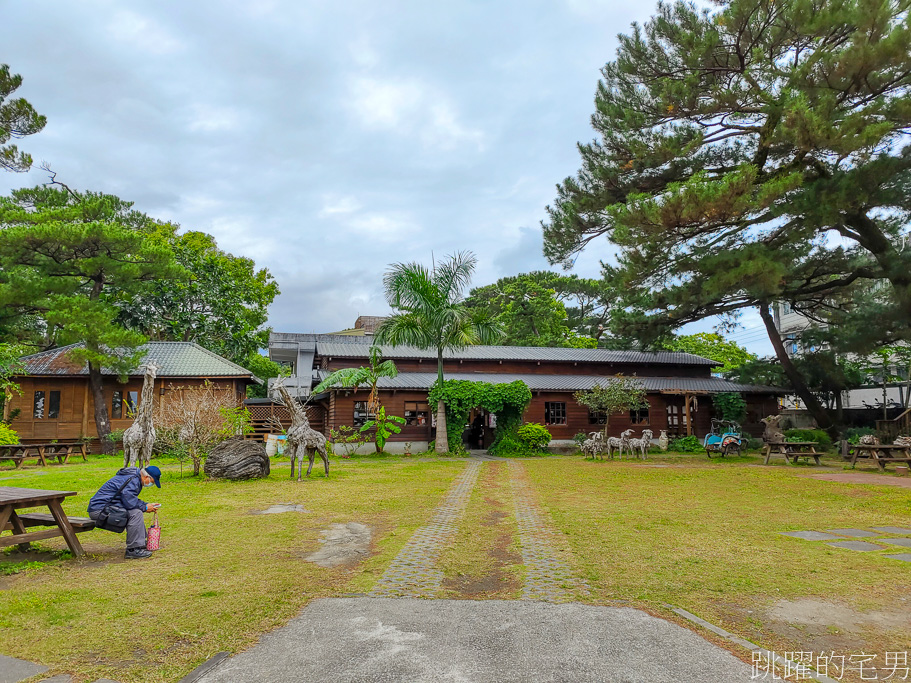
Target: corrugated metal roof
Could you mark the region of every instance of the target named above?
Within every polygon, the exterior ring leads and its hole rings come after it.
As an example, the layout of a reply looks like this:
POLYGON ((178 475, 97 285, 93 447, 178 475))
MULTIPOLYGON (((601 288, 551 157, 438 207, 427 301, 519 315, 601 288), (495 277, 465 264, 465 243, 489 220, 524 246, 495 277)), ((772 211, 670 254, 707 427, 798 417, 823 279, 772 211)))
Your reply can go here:
MULTIPOLYGON (((490 373, 446 373, 445 379, 482 381, 498 384, 521 380, 533 391, 568 391, 589 390, 597 384, 603 385, 615 378, 608 376, 570 375, 490 373)), ((766 386, 738 384, 721 378, 661 377, 635 377, 649 391, 684 391, 718 393, 726 392, 749 393, 785 393, 784 390, 766 386)), ((428 390, 438 377, 436 373, 407 373, 400 373, 394 378, 382 378, 378 386, 383 389, 413 389, 428 390)), ((319 370, 320 382, 329 375, 330 371, 319 370)))
MULTIPOLYGON (((448 351, 443 354, 446 359, 585 362, 625 364, 660 364, 716 366, 721 364, 693 354, 662 351, 654 352, 538 347, 488 346, 471 346, 459 351, 448 351)), ((317 339, 317 348, 319 355, 329 357, 368 357, 369 344, 361 343, 338 343, 334 341, 324 341, 317 339)), ((407 358, 436 359, 436 352, 408 346, 381 346, 385 358, 407 358)))
MULTIPOLYGON (((250 377, 259 382, 250 371, 192 342, 150 342, 140 348, 146 351, 145 361, 155 361, 159 368, 157 375, 161 377, 250 377)), ((67 352, 82 345, 75 344, 23 357, 26 373, 30 375, 88 375, 87 364, 79 365, 70 359, 67 352)), ((107 369, 103 369, 103 374, 110 375, 115 374, 107 369)))

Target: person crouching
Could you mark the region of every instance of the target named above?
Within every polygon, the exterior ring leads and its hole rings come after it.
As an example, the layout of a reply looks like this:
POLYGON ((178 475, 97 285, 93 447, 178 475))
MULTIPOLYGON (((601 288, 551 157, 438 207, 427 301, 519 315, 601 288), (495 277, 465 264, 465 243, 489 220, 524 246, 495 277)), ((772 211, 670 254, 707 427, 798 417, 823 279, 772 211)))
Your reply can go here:
POLYGON ((123 520, 126 532, 126 559, 139 559, 151 557, 152 553, 146 549, 147 533, 142 513, 158 510, 160 503, 146 503, 137 497, 141 489, 154 484, 160 489, 161 470, 155 466, 148 466, 144 468, 131 467, 121 468, 115 475, 102 485, 90 500, 88 507, 88 516, 102 528, 120 533, 124 530, 117 521, 123 520))

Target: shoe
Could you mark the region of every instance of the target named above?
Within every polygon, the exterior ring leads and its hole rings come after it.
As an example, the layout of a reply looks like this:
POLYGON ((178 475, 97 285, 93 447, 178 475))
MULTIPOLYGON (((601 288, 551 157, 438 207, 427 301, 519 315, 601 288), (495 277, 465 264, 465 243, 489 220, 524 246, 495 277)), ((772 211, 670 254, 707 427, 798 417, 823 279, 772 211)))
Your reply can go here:
POLYGON ((125 559, 143 559, 148 558, 152 556, 152 552, 144 548, 136 548, 134 549, 127 549, 125 555, 125 559))

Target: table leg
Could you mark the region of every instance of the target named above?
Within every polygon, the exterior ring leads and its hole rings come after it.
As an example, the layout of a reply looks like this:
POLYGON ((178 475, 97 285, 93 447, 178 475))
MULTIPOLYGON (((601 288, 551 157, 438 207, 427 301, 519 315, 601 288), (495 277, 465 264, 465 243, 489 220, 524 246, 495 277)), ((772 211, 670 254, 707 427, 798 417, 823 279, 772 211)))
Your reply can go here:
POLYGON ((87 451, 86 444, 84 443, 80 443, 80 452, 84 462, 87 462, 87 451))
POLYGON ((764 464, 769 464, 769 462, 771 454, 771 447, 768 445, 766 445, 763 450, 764 450, 765 459, 764 460, 764 464))
POLYGON ((48 506, 60 529, 68 546, 76 557, 80 557, 85 554, 75 532, 70 524, 66 515, 62 508, 59 500, 53 500, 48 502, 48 506))
POLYGON ((44 446, 38 446, 38 451, 39 461, 42 466, 48 466, 45 458, 45 451, 44 446))
POLYGON ((16 463, 16 469, 19 469, 23 464, 28 452, 28 447, 19 450, 19 454, 18 459, 16 463))
POLYGON ((855 447, 851 458, 851 468, 853 469, 855 468, 859 450, 857 447, 855 447))
MULTIPOLYGON (((26 534, 27 532, 24 526, 15 511, 13 510, 10 516, 10 522, 13 528, 14 534, 26 534)), ((18 548, 21 552, 25 552, 29 551, 31 547, 29 542, 18 544, 18 548)))
POLYGON ((11 516, 13 509, 11 505, 0 507, 0 533, 4 530, 11 516))
POLYGON ((885 473, 885 464, 880 458, 880 453, 874 450, 871 453, 876 463, 881 471, 885 473))

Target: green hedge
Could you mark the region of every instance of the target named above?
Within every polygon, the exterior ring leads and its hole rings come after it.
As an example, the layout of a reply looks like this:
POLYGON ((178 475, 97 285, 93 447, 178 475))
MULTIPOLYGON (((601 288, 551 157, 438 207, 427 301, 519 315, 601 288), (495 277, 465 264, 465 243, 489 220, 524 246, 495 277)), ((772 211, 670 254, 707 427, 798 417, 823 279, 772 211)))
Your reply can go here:
POLYGON ((829 447, 833 444, 830 436, 824 430, 816 429, 789 429, 784 431, 786 440, 791 441, 800 441, 815 442, 824 447, 829 447))

